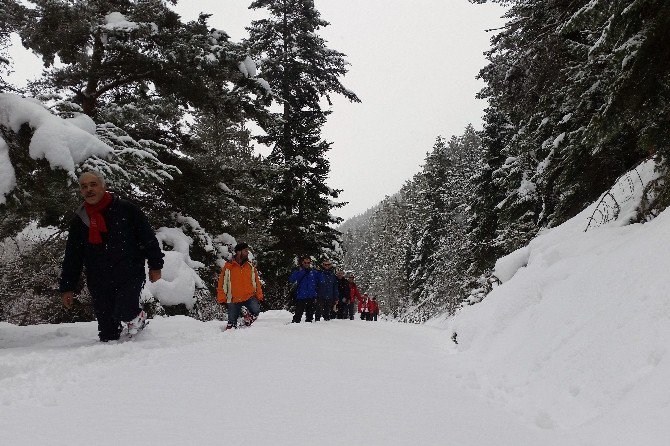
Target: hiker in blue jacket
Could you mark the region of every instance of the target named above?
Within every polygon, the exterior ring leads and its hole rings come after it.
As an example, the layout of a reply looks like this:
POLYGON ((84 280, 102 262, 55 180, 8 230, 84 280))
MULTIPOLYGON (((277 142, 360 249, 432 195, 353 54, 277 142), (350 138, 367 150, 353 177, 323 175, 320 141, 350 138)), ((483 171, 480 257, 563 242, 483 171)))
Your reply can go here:
POLYGON ((339 295, 337 279, 334 272, 332 263, 329 259, 322 262, 322 268, 319 275, 319 280, 317 286, 316 313, 315 316, 316 321, 319 321, 322 315, 325 321, 330 320, 332 307, 338 299, 339 295))
POLYGON ((292 323, 300 323, 304 312, 306 315, 305 322, 312 322, 314 313, 314 309, 317 293, 317 286, 320 276, 320 272, 311 268, 311 258, 307 256, 300 257, 300 268, 292 273, 289 278, 289 282, 297 284, 296 289, 296 301, 295 312, 292 323))

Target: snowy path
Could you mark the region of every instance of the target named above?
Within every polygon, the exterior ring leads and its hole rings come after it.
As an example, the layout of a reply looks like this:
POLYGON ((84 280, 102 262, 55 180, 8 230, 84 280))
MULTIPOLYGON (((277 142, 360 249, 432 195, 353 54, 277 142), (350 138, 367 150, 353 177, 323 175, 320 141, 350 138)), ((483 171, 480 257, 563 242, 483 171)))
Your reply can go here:
POLYGON ((290 316, 285 312, 267 312, 252 328, 224 333, 220 331, 221 323, 202 323, 182 317, 154 320, 145 333, 132 342, 106 345, 95 342, 95 325, 91 323, 22 327, 0 324, 0 430, 4 444, 19 445, 129 445, 219 445, 247 439, 244 444, 355 445, 554 445, 577 444, 548 431, 527 424, 488 401, 478 389, 469 388, 464 369, 443 331, 429 327, 382 322, 340 321, 287 325, 290 316))

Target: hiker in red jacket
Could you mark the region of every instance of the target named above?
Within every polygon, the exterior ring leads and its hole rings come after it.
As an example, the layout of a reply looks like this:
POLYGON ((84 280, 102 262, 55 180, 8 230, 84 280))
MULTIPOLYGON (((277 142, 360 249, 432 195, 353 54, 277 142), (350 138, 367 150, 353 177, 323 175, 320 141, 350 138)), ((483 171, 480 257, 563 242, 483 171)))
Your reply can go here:
POLYGON ((354 281, 354 274, 350 273, 348 277, 349 285, 350 289, 349 304, 349 319, 353 321, 356 311, 356 303, 362 299, 362 297, 354 281))
POLYGON ((361 320, 370 320, 369 315, 369 310, 368 306, 369 298, 367 293, 363 293, 362 297, 358 302, 358 311, 360 315, 361 320))
POLYGON ((369 310, 370 320, 376 321, 378 320, 379 308, 378 302, 376 301, 376 297, 372 297, 368 304, 369 310))

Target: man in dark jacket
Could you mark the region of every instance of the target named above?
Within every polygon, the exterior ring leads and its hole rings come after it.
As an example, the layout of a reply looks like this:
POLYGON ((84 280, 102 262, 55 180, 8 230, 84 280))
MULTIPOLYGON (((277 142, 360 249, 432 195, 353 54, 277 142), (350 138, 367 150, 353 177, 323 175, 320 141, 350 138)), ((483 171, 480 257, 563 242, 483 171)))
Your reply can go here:
POLYGON ((347 319, 349 313, 350 291, 350 286, 348 281, 345 277, 344 270, 338 270, 336 275, 337 279, 339 300, 338 307, 338 319, 347 319))
POLYGON ((337 278, 334 273, 330 259, 322 261, 322 268, 317 286, 316 312, 315 317, 316 321, 320 321, 321 315, 325 321, 330 320, 331 312, 333 306, 336 302, 339 294, 337 284, 337 278))
POLYGON ((91 295, 98 324, 100 340, 104 342, 118 339, 122 330, 121 322, 125 322, 129 333, 134 334, 145 326, 146 314, 139 306, 139 297, 145 281, 145 261, 148 260, 150 282, 160 280, 164 257, 158 242, 145 214, 135 205, 107 192, 104 178, 100 173, 92 171, 81 175, 79 183, 84 202, 77 211, 71 222, 66 248, 59 289, 63 303, 68 309, 72 306, 74 290, 79 280, 83 268, 85 268, 87 285, 91 295))

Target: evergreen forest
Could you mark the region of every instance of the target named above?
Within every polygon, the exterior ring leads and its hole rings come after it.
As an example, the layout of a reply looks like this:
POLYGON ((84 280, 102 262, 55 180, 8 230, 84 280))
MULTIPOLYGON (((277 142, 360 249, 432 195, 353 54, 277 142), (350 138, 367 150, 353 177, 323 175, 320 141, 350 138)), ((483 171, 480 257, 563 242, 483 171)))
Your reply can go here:
POLYGON ((318 261, 328 258, 356 273, 359 286, 379 299, 382 312, 401 321, 418 322, 481 301, 498 281, 493 272, 495 260, 522 247, 544 229, 564 223, 602 195, 623 173, 653 157, 661 175, 646 188, 644 204, 633 221, 648 221, 668 206, 670 131, 670 3, 662 0, 469 0, 473 3, 497 2, 506 8, 505 27, 491 31, 491 47, 478 77, 486 84, 478 96, 487 101, 482 130, 468 125, 460 135, 438 136, 427 152, 422 170, 397 191, 363 214, 344 222, 335 215, 341 190, 327 187, 331 144, 321 136, 335 95, 357 103, 361 99, 341 82, 348 69, 346 55, 330 47, 319 32, 329 25, 310 0, 255 0, 248 6, 265 16, 248 24, 248 38, 238 42, 209 25, 207 13, 188 23, 170 8, 171 0, 106 1, 100 0, 0 0, 0 93, 35 98, 64 120, 84 115, 95 123, 95 135, 112 149, 110 157, 90 157, 70 171, 52 166, 45 160, 28 156, 35 129, 25 124, 16 129, 0 118, 0 132, 17 179, 0 204, 0 319, 20 324, 93 320, 84 285, 74 312, 61 310, 56 290, 69 221, 80 200, 76 186, 78 174, 92 168, 103 171, 113 191, 136 202, 150 215, 152 227, 178 228, 192 240, 189 254, 197 273, 194 308, 149 303, 157 314, 187 314, 203 320, 223 317, 213 297, 218 271, 238 240, 250 244, 267 289, 266 310, 291 306, 287 278, 299 255, 308 254, 318 261), (14 62, 6 50, 11 34, 18 34, 24 47, 41 57, 44 69, 40 77, 22 90, 6 77, 14 62), (54 229, 37 243, 22 243, 21 236, 29 225, 54 229), (260 156, 254 149, 256 143, 271 148, 268 156, 260 156))
MULTIPOLYGON (((486 84, 478 96, 488 101, 481 132, 468 127, 461 136, 437 137, 434 146, 428 151, 422 171, 406 182, 402 189, 376 206, 342 225, 346 263, 358 272, 358 283, 382 300, 382 309, 402 321, 421 322, 440 314, 452 314, 459 306, 477 303, 499 282, 493 271, 497 259, 524 246, 543 229, 554 227, 573 217, 609 190, 615 180, 648 158, 654 159, 661 176, 646 187, 643 204, 631 222, 643 222, 651 219, 668 206, 668 162, 670 135, 670 4, 664 1, 552 0, 490 0, 507 7, 505 27, 493 31, 487 64, 478 75, 486 84)), ((488 0, 471 0, 482 4, 488 0)))

